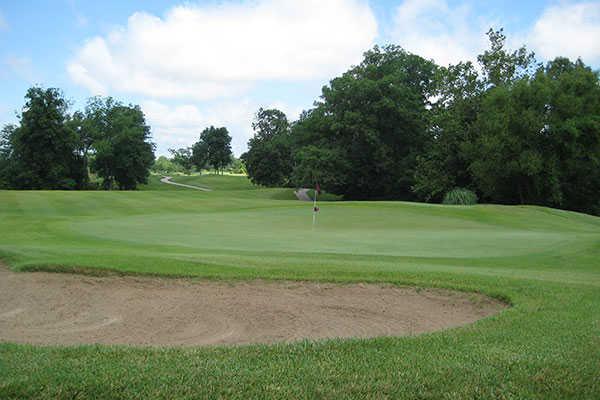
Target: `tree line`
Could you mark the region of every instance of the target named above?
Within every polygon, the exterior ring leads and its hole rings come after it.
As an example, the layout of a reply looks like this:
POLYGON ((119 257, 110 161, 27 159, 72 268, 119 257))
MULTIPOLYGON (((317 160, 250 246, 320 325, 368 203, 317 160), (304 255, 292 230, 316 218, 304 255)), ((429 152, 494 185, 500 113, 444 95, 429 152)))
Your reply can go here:
POLYGON ((169 159, 163 156, 156 160, 154 154, 155 145, 151 141, 151 132, 140 107, 136 105, 126 105, 110 97, 93 97, 88 100, 83 110, 69 113, 69 103, 59 89, 31 87, 26 94, 18 125, 5 125, 0 132, 0 189, 23 189, 76 190, 103 189, 134 190, 140 184, 146 184, 151 171, 158 173, 180 172, 189 173, 193 170, 212 169, 219 173, 224 171, 243 172, 242 162, 234 157, 231 150, 231 136, 226 128, 210 126, 201 132, 199 140, 192 147, 170 150, 172 157, 169 159))
POLYGON ((154 145, 150 140, 150 129, 139 106, 124 104, 110 97, 94 97, 89 99, 84 110, 68 114, 69 103, 59 89, 32 87, 25 94, 25 103, 17 125, 5 125, 0 134, 0 188, 21 189, 53 189, 76 190, 101 188, 106 189, 117 188, 123 190, 135 189, 138 184, 147 182, 150 167, 154 161, 154 145), (99 183, 90 182, 91 173, 99 178, 99 183))
POLYGON ((162 156, 157 162, 154 169, 158 173, 182 172, 189 175, 193 170, 200 172, 205 169, 212 169, 218 174, 226 171, 240 173, 244 171, 240 161, 234 157, 231 148, 231 137, 227 128, 210 126, 202 131, 198 141, 191 146, 177 149, 169 149, 170 158, 162 156))
POLYGON ((367 51, 362 62, 323 87, 321 95, 312 108, 303 112, 297 121, 289 122, 284 113, 275 109, 259 109, 253 124, 255 134, 248 144, 248 151, 242 156, 250 179, 257 184, 268 186, 311 186, 318 182, 325 190, 348 199, 395 199, 440 202, 446 194, 456 189, 471 191, 485 202, 508 204, 535 204, 600 214, 600 75, 582 62, 559 57, 543 65, 524 47, 511 51, 506 46, 503 31, 489 30, 490 47, 477 58, 477 64, 466 62, 444 67, 392 45, 367 51))

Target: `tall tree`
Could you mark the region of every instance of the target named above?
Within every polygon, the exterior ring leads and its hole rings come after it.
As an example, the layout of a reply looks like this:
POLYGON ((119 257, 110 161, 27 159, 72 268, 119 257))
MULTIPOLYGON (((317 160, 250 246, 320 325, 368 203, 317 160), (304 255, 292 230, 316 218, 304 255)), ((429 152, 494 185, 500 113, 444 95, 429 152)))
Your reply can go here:
POLYGON ((83 161, 77 151, 78 141, 77 136, 66 126, 68 103, 58 89, 52 88, 45 89, 38 87, 31 87, 25 95, 26 102, 20 117, 20 125, 12 132, 10 142, 12 163, 14 168, 10 183, 13 188, 30 189, 74 189, 84 187, 87 177, 83 161))
POLYGON ((11 124, 7 124, 0 131, 0 189, 7 189, 11 187, 11 177, 14 173, 14 169, 12 167, 12 150, 13 148, 12 143, 17 127, 11 124))
POLYGON ((480 107, 484 86, 480 79, 476 69, 469 61, 452 66, 439 68, 436 78, 437 82, 435 96, 437 100, 432 105, 430 112, 428 133, 430 138, 425 149, 417 158, 417 166, 415 172, 415 182, 413 189, 420 200, 440 202, 447 192, 456 187, 473 188, 472 177, 468 169, 468 162, 463 147, 467 143, 472 140, 474 134, 472 126, 477 117, 480 107))
POLYGON ((256 114, 252 127, 255 133, 248 143, 248 151, 242 156, 249 178, 253 183, 266 186, 289 186, 293 166, 292 159, 292 146, 290 134, 290 125, 286 116, 282 111, 275 109, 266 109, 260 108, 256 114))
MULTIPOLYGON (((396 46, 388 46, 381 49, 377 47, 365 54, 363 62, 332 81, 323 88, 322 96, 315 109, 308 113, 295 125, 293 134, 299 152, 303 146, 314 146, 327 151, 311 152, 312 156, 323 157, 329 155, 343 160, 321 160, 321 165, 330 166, 324 174, 331 177, 335 174, 345 175, 345 179, 338 179, 338 185, 324 188, 333 193, 342 194, 347 198, 411 198, 417 156, 423 149, 427 141, 427 111, 432 93, 436 68, 432 62, 408 53, 396 46)), ((307 176, 301 171, 295 171, 294 176, 307 176)), ((296 168, 301 168, 307 163, 298 163, 296 168)))
MULTIPOLYGON (((419 155, 415 176, 414 190, 420 200, 440 202, 445 193, 456 187, 465 187, 478 191, 487 199, 503 197, 493 195, 487 189, 487 197, 482 185, 486 181, 491 185, 492 175, 484 172, 500 154, 489 147, 489 158, 482 153, 493 140, 501 141, 503 145, 509 145, 498 136, 491 134, 491 121, 499 122, 497 113, 493 109, 493 102, 484 103, 487 98, 501 93, 516 84, 530 78, 539 67, 536 63, 534 55, 524 47, 511 51, 506 48, 506 38, 502 30, 488 30, 489 48, 478 56, 479 70, 469 62, 438 69, 435 99, 430 111, 429 132, 431 139, 425 151, 419 155), (487 104, 487 112, 482 116, 483 105, 487 104)), ((513 202, 519 202, 513 196, 515 192, 509 196, 513 202)), ((493 126, 497 133, 501 130, 498 126, 493 126)), ((510 155, 501 156, 513 160, 510 155)), ((499 169, 498 174, 508 171, 499 169)), ((503 165, 498 159, 498 168, 503 165)), ((511 147, 515 151, 520 147, 511 147)), ((503 112, 497 108, 498 114, 503 112)))
POLYGON ((546 66, 543 77, 550 88, 550 100, 547 105, 547 139, 552 142, 552 152, 558 164, 558 172, 561 197, 560 206, 566 208, 600 215, 600 73, 593 71, 580 60, 573 62, 565 58, 557 58, 546 66))
POLYGON ((480 133, 476 139, 467 145, 471 161, 469 167, 478 187, 486 199, 499 203, 556 204, 560 197, 556 171, 557 167, 551 149, 551 142, 548 137, 546 109, 549 99, 548 87, 541 82, 524 77, 514 84, 494 87, 486 95, 473 128, 480 133))
POLYGON ((199 170, 208 165, 218 172, 222 172, 223 170, 230 162, 232 154, 231 147, 231 137, 225 127, 215 128, 213 125, 201 132, 199 140, 192 147, 192 159, 195 165, 199 170))
POLYGON ((155 161, 151 169, 152 173, 163 174, 169 174, 180 171, 181 169, 179 166, 165 156, 159 156, 155 161))
POLYGON ((95 157, 92 163, 92 168, 103 180, 103 187, 110 190, 115 183, 122 190, 129 190, 136 189, 138 183, 146 183, 154 160, 154 144, 150 142, 150 128, 146 124, 144 115, 139 106, 125 106, 117 102, 112 103, 106 102, 106 125, 101 132, 101 138, 94 143, 95 157))
POLYGON ((497 30, 490 29, 487 34, 491 47, 478 56, 478 61, 481 67, 483 75, 483 79, 487 87, 506 85, 525 77, 533 75, 539 66, 536 61, 534 53, 529 51, 523 46, 516 50, 511 52, 506 49, 506 37, 504 34, 503 29, 497 30))
POLYGON ((78 150, 83 159, 86 170, 89 170, 89 158, 95 151, 94 144, 100 141, 107 133, 110 128, 109 113, 115 106, 119 105, 117 101, 111 97, 106 97, 96 96, 89 98, 83 111, 76 111, 67 122, 68 129, 71 129, 78 138, 78 150))

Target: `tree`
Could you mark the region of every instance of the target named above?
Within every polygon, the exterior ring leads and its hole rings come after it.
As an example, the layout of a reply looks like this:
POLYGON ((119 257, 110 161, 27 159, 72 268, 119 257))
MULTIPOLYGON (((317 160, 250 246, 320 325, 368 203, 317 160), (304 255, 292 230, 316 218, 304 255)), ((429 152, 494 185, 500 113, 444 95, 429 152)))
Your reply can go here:
POLYGON ((523 46, 512 52, 508 52, 505 47, 506 37, 503 32, 503 29, 497 30, 490 29, 487 34, 491 47, 482 54, 478 56, 478 61, 481 66, 483 74, 483 79, 487 87, 506 85, 525 77, 533 75, 539 66, 536 62, 534 53, 529 51, 523 46))
POLYGON ((430 137, 424 151, 418 155, 413 189, 419 200, 440 202, 448 191, 456 187, 466 187, 473 188, 473 180, 468 168, 468 162, 463 148, 474 136, 472 126, 477 117, 484 89, 484 85, 472 63, 468 62, 440 68, 436 77, 436 88, 435 97, 437 97, 430 110, 428 133, 430 137))
MULTIPOLYGON (((486 103, 488 107, 484 116, 482 109, 487 97, 496 95, 518 83, 530 78, 538 68, 533 54, 524 47, 512 52, 506 49, 505 44, 506 38, 501 30, 496 31, 489 29, 488 36, 491 47, 478 57, 481 75, 471 63, 461 63, 438 70, 435 96, 438 100, 430 107, 429 132, 431 139, 425 151, 418 158, 413 189, 419 199, 427 201, 441 201, 445 193, 456 187, 463 187, 482 192, 487 199, 506 197, 493 195, 490 191, 492 186, 491 164, 494 159, 498 160, 497 173, 502 174, 508 170, 501 170, 502 164, 498 158, 500 153, 494 152, 491 143, 495 140, 507 144, 500 137, 490 132, 492 121, 499 122, 498 116, 503 113, 498 109, 494 111, 490 103, 486 103), (483 155, 484 148, 489 150, 489 155, 483 155), (486 181, 489 189, 481 188, 486 181)), ((509 154, 505 154, 506 161, 515 161, 509 154)), ((519 202, 512 195, 508 195, 512 202, 519 202)), ((529 153, 529 161, 533 162, 533 154, 529 153)), ((518 146, 511 149, 517 152, 518 146)), ((505 132, 509 137, 512 133, 505 132)), ((500 191, 500 185, 495 188, 500 191)), ((512 179, 507 175, 505 179, 512 179)))
POLYGON ((244 162, 241 158, 237 158, 233 156, 232 155, 231 160, 231 161, 228 167, 228 171, 231 173, 236 174, 247 174, 247 172, 246 167, 244 162))
POLYGON ((90 155, 94 153, 94 144, 102 139, 109 129, 109 114, 112 109, 118 105, 118 102, 111 97, 104 98, 100 96, 89 98, 83 111, 76 111, 67 122, 67 126, 78 138, 78 150, 83 159, 86 171, 89 171, 89 161, 90 155))
POLYGON ((107 103, 106 118, 107 123, 101 133, 101 138, 94 143, 95 157, 92 163, 92 168, 103 180, 103 187, 110 190, 115 182, 120 190, 131 190, 136 188, 138 183, 146 183, 154 160, 154 145, 150 141, 150 128, 145 122, 145 117, 139 106, 125 106, 119 103, 107 103))
POLYGON ((10 153, 12 172, 9 181, 10 187, 24 189, 72 189, 83 188, 87 180, 84 163, 77 150, 78 142, 77 136, 71 130, 66 127, 68 104, 59 90, 54 88, 45 89, 38 87, 31 87, 25 95, 26 102, 21 115, 19 128, 12 128, 10 135, 10 153))
POLYGON ((172 162, 178 166, 183 170, 185 174, 189 175, 194 167, 192 148, 188 147, 189 148, 172 149, 168 149, 172 156, 172 162))
POLYGON ((313 187, 318 183, 321 187, 325 187, 332 191, 340 192, 348 186, 348 175, 340 172, 349 170, 348 161, 337 152, 340 150, 333 148, 321 148, 313 145, 309 145, 301 148, 295 155, 295 160, 296 168, 294 169, 293 180, 296 182, 298 187, 313 187))
POLYGON ((560 200, 560 191, 556 174, 557 167, 548 135, 546 112, 550 94, 546 85, 541 81, 525 77, 510 86, 499 86, 489 90, 483 102, 474 127, 481 134, 467 146, 471 161, 469 168, 479 189, 488 200, 504 203, 537 204, 557 205, 560 200))
POLYGON ((559 206, 570 209, 600 215, 600 80, 599 73, 593 71, 580 60, 573 62, 565 58, 557 58, 547 64, 543 75, 539 74, 539 80, 543 78, 550 89, 550 99, 547 105, 547 138, 551 143, 552 153, 556 160, 561 194, 559 206))
POLYGON ((286 186, 290 184, 293 165, 292 160, 292 144, 290 134, 290 125, 285 114, 281 111, 276 109, 266 109, 260 108, 256 114, 252 127, 255 133, 254 137, 248 141, 248 150, 242 157, 250 180, 255 184, 267 186, 286 186))
POLYGON ((14 172, 11 162, 12 162, 12 143, 17 127, 11 124, 7 124, 0 131, 0 189, 10 188, 10 178, 14 172))
POLYGON ((182 168, 171 160, 164 156, 159 156, 155 161, 152 167, 151 166, 151 171, 158 174, 169 174, 180 171, 182 168))
MULTIPOLYGON (((293 134, 296 151, 300 152, 304 146, 315 146, 321 149, 319 157, 332 156, 342 160, 322 160, 322 165, 336 165, 337 171, 329 171, 328 175, 336 173, 344 176, 335 187, 325 187, 328 191, 351 199, 370 198, 396 198, 409 199, 413 197, 414 172, 417 157, 423 150, 428 140, 427 125, 429 101, 434 89, 434 79, 437 67, 431 62, 407 52, 396 46, 387 46, 382 49, 377 47, 365 53, 363 62, 324 86, 321 98, 314 109, 304 115, 298 123, 294 125, 293 134)), ((305 168, 307 163, 300 163, 295 166, 294 176, 299 177, 308 175, 297 169, 305 168)), ((311 149, 310 154, 316 155, 311 149)))
POLYGON ((192 161, 199 171, 208 165, 218 172, 222 172, 225 167, 229 164, 232 153, 231 148, 231 137, 225 127, 216 128, 212 126, 202 131, 200 137, 199 141, 194 144, 192 148, 192 161))

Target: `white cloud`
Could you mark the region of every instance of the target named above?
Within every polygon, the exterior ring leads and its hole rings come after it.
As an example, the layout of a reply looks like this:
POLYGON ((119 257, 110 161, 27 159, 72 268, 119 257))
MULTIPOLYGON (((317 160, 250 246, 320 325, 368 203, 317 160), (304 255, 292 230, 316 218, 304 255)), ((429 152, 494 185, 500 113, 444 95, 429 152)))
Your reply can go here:
POLYGON ((405 0, 396 10, 394 18, 394 25, 391 31, 391 39, 409 51, 424 57, 432 59, 442 65, 455 64, 461 61, 474 61, 479 53, 487 47, 487 38, 484 33, 495 24, 484 17, 476 17, 466 3, 456 7, 451 7, 446 0, 405 0))
MULTIPOLYGON (((232 148, 235 154, 239 155, 246 150, 247 141, 252 135, 251 122, 258 107, 248 99, 244 99, 233 102, 229 101, 221 102, 201 108, 193 104, 175 105, 168 105, 158 101, 150 100, 143 102, 141 106, 146 116, 147 122, 151 125, 154 140, 157 144, 159 154, 166 154, 169 148, 187 147, 197 141, 202 130, 210 125, 227 127, 232 138, 232 148)), ((283 106, 282 111, 287 107, 283 106)))
POLYGON ((585 62, 598 65, 600 61, 600 1, 593 2, 563 3, 548 7, 536 22, 529 36, 529 41, 536 52, 547 61, 557 56, 566 56, 573 59, 580 56, 585 62))
POLYGON ((242 2, 228 2, 211 6, 184 5, 173 8, 162 18, 143 12, 134 13, 128 20, 127 26, 114 30, 104 37, 96 37, 87 41, 67 66, 72 79, 95 94, 117 91, 161 98, 182 98, 202 100, 239 95, 259 81, 291 81, 327 78, 339 73, 361 60, 362 53, 372 45, 377 34, 377 22, 368 4, 361 0, 259 0, 242 2))

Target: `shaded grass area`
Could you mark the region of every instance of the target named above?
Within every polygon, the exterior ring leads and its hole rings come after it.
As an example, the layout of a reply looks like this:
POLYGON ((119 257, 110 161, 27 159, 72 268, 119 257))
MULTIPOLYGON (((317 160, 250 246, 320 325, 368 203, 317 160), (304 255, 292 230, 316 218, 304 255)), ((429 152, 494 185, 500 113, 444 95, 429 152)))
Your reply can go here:
MULTIPOLYGON (((42 270, 182 276, 215 279, 270 279, 348 282, 383 282, 421 287, 437 287, 480 292, 510 302, 514 307, 470 326, 414 337, 304 342, 290 344, 200 348, 135 348, 111 346, 42 347, 0 343, 0 398, 282 398, 455 398, 597 399, 600 392, 600 218, 539 207, 469 206, 445 206, 390 202, 346 202, 322 204, 316 229, 311 228, 311 205, 276 198, 289 189, 245 189, 224 177, 210 177, 212 185, 222 189, 207 193, 170 187, 162 191, 114 192, 0 192, 0 257, 14 269, 26 271, 42 270)), ((206 180, 191 182, 184 183, 212 186, 206 180)))

